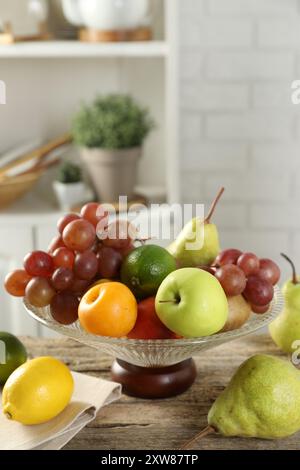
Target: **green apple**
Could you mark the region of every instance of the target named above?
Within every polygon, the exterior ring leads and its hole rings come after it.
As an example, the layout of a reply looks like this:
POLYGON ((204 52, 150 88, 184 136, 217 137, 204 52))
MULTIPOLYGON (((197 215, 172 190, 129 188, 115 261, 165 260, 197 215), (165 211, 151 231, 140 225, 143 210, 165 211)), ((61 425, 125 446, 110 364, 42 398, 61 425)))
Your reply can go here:
POLYGON ((166 277, 159 288, 156 297, 155 305, 157 314, 166 327, 178 335, 186 337, 195 337, 208 336, 216 333, 223 328, 227 320, 229 311, 227 298, 218 280, 211 274, 203 270, 195 268, 184 268, 173 272, 166 277))

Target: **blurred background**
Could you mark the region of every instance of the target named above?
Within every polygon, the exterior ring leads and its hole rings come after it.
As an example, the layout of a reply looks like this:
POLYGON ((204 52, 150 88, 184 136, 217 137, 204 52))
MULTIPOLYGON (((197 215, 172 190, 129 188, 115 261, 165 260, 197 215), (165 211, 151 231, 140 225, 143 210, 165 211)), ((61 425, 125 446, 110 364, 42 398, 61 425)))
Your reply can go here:
MULTIPOLYGON (((120 119, 125 131, 114 146, 114 150, 123 150, 129 147, 142 147, 143 151, 130 174, 137 172, 136 180, 110 173, 120 185, 126 180, 129 199, 133 201, 155 202, 210 203, 220 186, 226 186, 224 199, 217 210, 215 220, 219 227, 222 246, 240 248, 277 261, 283 269, 283 279, 289 275, 289 268, 280 259, 279 252, 286 252, 300 265, 300 219, 299 215, 300 179, 299 141, 300 137, 300 107, 291 103, 291 83, 300 76, 300 2, 296 0, 148 0, 135 0, 128 3, 122 15, 100 0, 101 8, 80 0, 63 1, 57 0, 0 0, 0 79, 6 83, 6 105, 0 105, 0 282, 8 270, 19 265, 25 253, 33 249, 44 249, 52 238, 54 224, 63 209, 97 196, 99 200, 114 199, 110 192, 104 193, 104 181, 99 189, 91 177, 91 154, 80 158, 79 146, 109 149, 107 142, 92 144, 94 123, 82 112, 82 103, 92 104, 98 94, 105 100, 97 105, 97 113, 111 112, 109 119, 120 119), (134 113, 123 117, 124 96, 133 98, 134 113), (80 197, 74 195, 66 185, 82 183, 80 197), (69 133, 76 115, 75 145, 70 146, 69 133), (134 119, 134 115, 146 120, 146 131, 134 119), (121 100, 112 104, 110 93, 117 94, 121 100), (69 164, 80 166, 81 177, 69 164), (13 164, 25 155, 18 168, 13 164), (69 166, 62 168, 60 162, 67 162, 69 166)), ((24 315, 19 301, 11 300, 1 290, 2 310, 10 313, 0 320, 0 328, 19 333, 41 334, 42 330, 24 315)))

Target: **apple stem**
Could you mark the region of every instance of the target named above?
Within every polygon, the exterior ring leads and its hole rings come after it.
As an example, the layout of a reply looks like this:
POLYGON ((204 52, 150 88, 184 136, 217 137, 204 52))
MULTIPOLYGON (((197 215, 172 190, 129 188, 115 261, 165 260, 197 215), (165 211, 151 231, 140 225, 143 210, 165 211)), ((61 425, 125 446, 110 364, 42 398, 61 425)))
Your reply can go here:
POLYGON ((170 303, 174 303, 175 304, 179 302, 176 300, 162 300, 158 302, 162 304, 170 303))
POLYGON ((204 222, 206 223, 210 223, 210 219, 211 219, 215 211, 215 209, 219 201, 225 190, 225 189, 223 186, 219 191, 217 195, 212 204, 208 214, 207 215, 204 222))
POLYGON ((216 429, 211 426, 208 426, 199 433, 192 439, 184 444, 180 450, 191 450, 194 448, 194 444, 197 444, 199 440, 209 435, 214 434, 217 432, 216 429))
POLYGON ((292 280, 293 284, 295 284, 295 285, 299 283, 297 277, 295 265, 291 259, 286 255, 282 253, 281 252, 281 256, 291 265, 292 269, 292 275, 293 273, 292 280))

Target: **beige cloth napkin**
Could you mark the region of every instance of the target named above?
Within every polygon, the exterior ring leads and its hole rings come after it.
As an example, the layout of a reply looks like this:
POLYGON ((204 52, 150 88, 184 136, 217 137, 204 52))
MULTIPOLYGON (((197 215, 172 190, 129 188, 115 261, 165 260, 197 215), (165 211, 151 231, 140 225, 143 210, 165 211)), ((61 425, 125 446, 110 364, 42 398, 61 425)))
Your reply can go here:
POLYGON ((71 402, 63 412, 47 423, 34 426, 24 426, 16 422, 8 420, 2 413, 2 406, 0 403, 0 450, 56 450, 60 449, 65 445, 82 429, 89 423, 95 419, 97 413, 102 407, 107 405, 120 398, 121 394, 121 386, 118 384, 82 374, 72 372, 75 386, 73 396, 71 402))

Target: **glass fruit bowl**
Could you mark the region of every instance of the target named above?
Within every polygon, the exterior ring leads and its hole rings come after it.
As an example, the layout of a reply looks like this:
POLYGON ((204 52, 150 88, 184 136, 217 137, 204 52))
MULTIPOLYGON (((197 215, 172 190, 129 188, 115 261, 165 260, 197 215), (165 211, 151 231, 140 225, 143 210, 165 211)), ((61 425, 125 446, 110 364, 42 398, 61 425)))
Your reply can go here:
POLYGON ((187 389, 194 382, 196 375, 196 371, 194 363, 191 358, 198 355, 202 351, 250 334, 268 325, 283 309, 284 301, 279 287, 275 286, 274 291, 274 297, 268 312, 262 315, 252 314, 248 321, 238 329, 205 337, 163 340, 136 340, 124 338, 115 338, 95 336, 84 331, 81 327, 79 321, 69 326, 65 326, 58 323, 52 318, 49 307, 43 308, 36 308, 30 305, 24 300, 25 307, 30 316, 45 326, 56 332, 96 349, 101 350, 117 358, 112 367, 112 378, 122 384, 124 389, 128 394, 148 398, 160 398, 175 395, 187 389))

